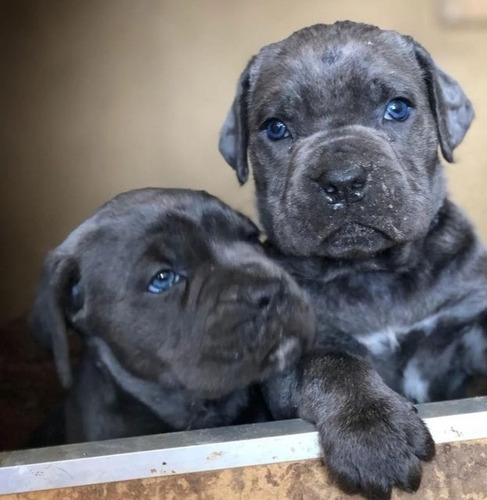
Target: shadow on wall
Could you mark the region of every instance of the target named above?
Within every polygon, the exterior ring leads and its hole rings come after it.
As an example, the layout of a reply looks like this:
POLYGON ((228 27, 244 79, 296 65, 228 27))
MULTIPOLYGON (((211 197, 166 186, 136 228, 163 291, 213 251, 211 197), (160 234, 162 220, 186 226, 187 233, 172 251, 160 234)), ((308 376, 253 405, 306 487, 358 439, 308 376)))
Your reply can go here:
POLYGON ((27 311, 46 251, 59 243, 67 233, 104 201, 122 190, 151 185, 206 189, 254 217, 252 184, 242 189, 216 150, 218 131, 232 99, 238 76, 248 58, 264 44, 283 38, 296 29, 315 23, 345 19, 362 20, 413 35, 430 50, 438 62, 460 81, 475 104, 478 119, 457 155, 460 165, 449 167, 453 196, 473 216, 483 235, 487 237, 487 199, 483 194, 487 188, 487 151, 483 145, 487 119, 483 110, 487 109, 487 67, 479 64, 487 50, 487 31, 476 27, 451 29, 441 23, 435 0, 405 0, 331 1, 252 0, 238 3, 221 0, 180 1, 172 0, 85 0, 4 0, 0 8, 2 66, 1 91, 2 139, 1 150, 2 171, 0 223, 2 230, 0 297, 0 320, 5 321, 27 311))

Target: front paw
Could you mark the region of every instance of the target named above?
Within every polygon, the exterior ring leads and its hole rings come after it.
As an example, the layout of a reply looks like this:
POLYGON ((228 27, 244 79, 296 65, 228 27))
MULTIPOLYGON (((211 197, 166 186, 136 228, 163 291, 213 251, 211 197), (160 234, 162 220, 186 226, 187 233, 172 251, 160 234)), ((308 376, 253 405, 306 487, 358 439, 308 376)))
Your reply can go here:
POLYGON ((431 460, 435 453, 434 442, 428 430, 411 403, 393 391, 386 385, 370 363, 347 354, 338 352, 316 352, 304 359, 299 403, 299 416, 316 424, 324 454, 324 460, 339 487, 348 493, 359 493, 369 499, 389 499, 394 486, 409 492, 417 491, 421 480, 421 460, 431 460))
POLYGON ((331 475, 341 489, 350 494, 359 493, 369 499, 389 499, 394 485, 408 492, 414 492, 419 488, 422 473, 421 460, 430 461, 435 455, 434 442, 424 423, 419 417, 413 405, 392 391, 388 393, 358 404, 354 401, 347 405, 339 412, 321 422, 317 422, 325 462, 329 469, 331 475))

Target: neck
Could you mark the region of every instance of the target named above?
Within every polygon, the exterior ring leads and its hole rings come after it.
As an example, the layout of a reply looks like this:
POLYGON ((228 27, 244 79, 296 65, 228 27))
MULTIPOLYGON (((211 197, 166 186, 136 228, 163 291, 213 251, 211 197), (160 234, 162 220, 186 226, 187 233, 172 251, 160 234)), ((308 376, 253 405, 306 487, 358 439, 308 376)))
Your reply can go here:
POLYGON ((131 396, 144 405, 159 418, 175 430, 179 430, 219 425, 227 425, 235 419, 247 403, 247 390, 236 391, 219 399, 209 399, 198 393, 182 387, 165 387, 159 383, 134 376, 120 364, 107 344, 100 337, 88 337, 87 345, 96 360, 97 367, 116 384, 118 388, 131 396), (226 414, 219 415, 215 408, 222 406, 229 409, 226 414), (220 418, 222 423, 218 422, 220 418))

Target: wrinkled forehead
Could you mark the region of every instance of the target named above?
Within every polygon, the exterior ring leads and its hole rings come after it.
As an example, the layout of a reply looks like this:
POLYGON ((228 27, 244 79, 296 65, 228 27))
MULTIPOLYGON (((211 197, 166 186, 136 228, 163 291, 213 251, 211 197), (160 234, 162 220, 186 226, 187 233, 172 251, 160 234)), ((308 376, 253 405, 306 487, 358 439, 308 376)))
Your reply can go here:
POLYGON ((83 224, 67 238, 61 247, 65 252, 79 254, 83 259, 116 260, 121 256, 132 261, 149 256, 155 259, 169 257, 175 260, 183 258, 187 261, 196 258, 208 258, 214 246, 243 239, 257 230, 248 219, 212 198, 188 197, 180 196, 172 199, 165 197, 158 200, 130 200, 130 203, 109 203, 83 224))
MULTIPOLYGON (((254 107, 259 113, 259 108, 264 109, 267 115, 274 106, 282 106, 286 101, 290 110, 304 99, 317 103, 325 99, 332 101, 338 99, 346 99, 347 95, 355 95, 360 89, 380 92, 382 87, 392 87, 398 93, 422 92, 421 70, 415 58, 413 45, 409 39, 395 32, 370 29, 364 31, 343 29, 338 32, 334 26, 324 26, 320 29, 303 30, 280 42, 264 47, 258 55, 250 71, 250 83, 251 99, 254 107)), ((259 115, 256 119, 267 118, 259 115)))

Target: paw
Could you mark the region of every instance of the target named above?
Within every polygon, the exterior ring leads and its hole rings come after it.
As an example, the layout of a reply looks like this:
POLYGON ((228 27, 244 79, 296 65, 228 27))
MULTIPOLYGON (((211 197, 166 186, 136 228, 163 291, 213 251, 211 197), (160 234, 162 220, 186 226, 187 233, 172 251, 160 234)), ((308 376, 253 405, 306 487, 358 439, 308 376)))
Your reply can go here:
POLYGON ((324 455, 324 459, 332 477, 343 491, 350 494, 361 493, 365 498, 377 500, 390 499, 393 486, 409 492, 415 492, 420 486, 422 472, 421 461, 428 461, 434 457, 435 449, 432 437, 412 404, 392 391, 386 388, 381 395, 344 405, 339 412, 328 416, 325 421, 317 423, 324 455))

